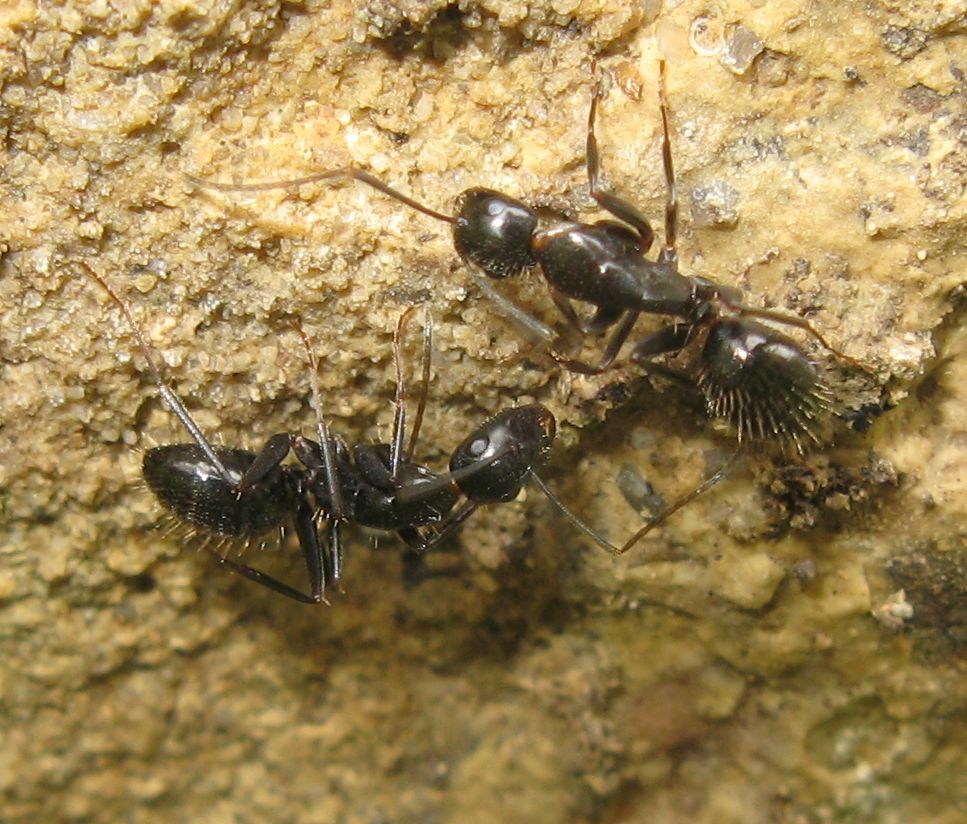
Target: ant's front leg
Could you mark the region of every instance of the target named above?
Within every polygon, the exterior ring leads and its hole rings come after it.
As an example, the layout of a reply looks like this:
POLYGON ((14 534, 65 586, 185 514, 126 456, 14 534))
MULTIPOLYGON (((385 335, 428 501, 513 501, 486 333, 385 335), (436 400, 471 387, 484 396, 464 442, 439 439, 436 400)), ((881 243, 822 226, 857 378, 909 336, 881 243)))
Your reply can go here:
POLYGON ((554 329, 541 321, 514 301, 504 295, 492 285, 488 279, 477 272, 473 264, 469 264, 469 275, 479 289, 494 306, 501 315, 523 335, 538 346, 549 346, 557 340, 558 336, 554 329))
MULTIPOLYGON (((416 528, 405 528, 398 531, 398 535, 407 545, 408 549, 403 550, 401 554, 402 570, 404 586, 408 589, 413 589, 429 580, 437 578, 458 578, 469 570, 463 561, 458 559, 442 568, 429 568, 425 553, 427 546, 426 540, 416 528)), ((450 551, 451 547, 444 545, 444 550, 450 551)), ((452 546, 454 552, 458 550, 457 546, 452 546)))
POLYGON ((429 580, 441 578, 459 578, 469 570, 463 562, 449 565, 440 569, 432 569, 428 567, 425 556, 411 552, 404 552, 402 556, 402 572, 404 587, 408 589, 414 589, 429 580))
POLYGON ((480 505, 471 500, 466 500, 460 507, 452 511, 438 524, 425 530, 410 527, 398 530, 398 534, 403 541, 418 554, 422 555, 447 538, 473 514, 480 505))

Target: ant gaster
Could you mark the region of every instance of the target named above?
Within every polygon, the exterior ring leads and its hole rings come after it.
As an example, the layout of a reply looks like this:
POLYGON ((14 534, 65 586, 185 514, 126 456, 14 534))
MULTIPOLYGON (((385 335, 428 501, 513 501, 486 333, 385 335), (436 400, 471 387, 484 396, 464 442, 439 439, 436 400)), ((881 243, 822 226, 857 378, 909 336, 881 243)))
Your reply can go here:
POLYGON ((321 410, 316 359, 301 325, 296 325, 308 353, 318 441, 285 432, 271 436, 259 452, 210 444, 178 396, 165 382, 143 334, 126 303, 102 277, 85 263, 85 272, 104 289, 126 317, 162 398, 191 436, 193 443, 158 446, 145 451, 142 467, 145 481, 163 507, 178 521, 209 538, 252 540, 294 524, 308 576, 308 593, 231 558, 204 543, 223 566, 278 593, 304 603, 324 602, 326 588, 341 581, 343 562, 341 527, 344 522, 396 533, 410 547, 421 554, 445 538, 482 505, 512 501, 531 477, 573 524, 611 552, 616 549, 579 520, 545 486, 533 469, 545 459, 556 434, 556 420, 548 409, 537 403, 502 410, 479 426, 452 451, 447 472, 438 474, 411 460, 421 426, 430 371, 431 328, 428 316, 424 329, 422 392, 408 444, 404 450, 406 393, 401 356, 401 339, 410 310, 401 315, 393 341, 397 376, 392 442, 349 446, 331 432, 321 410), (282 463, 291 451, 299 463, 295 466, 282 463), (325 539, 320 538, 320 521, 325 524, 325 539))
POLYGON ((669 316, 676 319, 634 345, 632 360, 649 365, 657 356, 680 356, 685 368, 655 365, 661 371, 685 376, 698 385, 710 414, 727 418, 736 429, 739 441, 772 437, 803 450, 807 440, 818 442, 819 423, 830 404, 830 395, 815 366, 795 341, 753 318, 798 328, 815 337, 828 351, 857 366, 855 360, 835 350, 805 319, 745 305, 739 290, 680 273, 677 246, 678 200, 672 159, 664 60, 659 60, 659 104, 662 127, 662 155, 667 194, 664 217, 664 242, 655 260, 645 258, 656 237, 649 220, 632 204, 603 188, 595 124, 598 102, 603 94, 593 61, 595 80, 587 126, 586 164, 592 198, 614 218, 591 223, 559 220, 544 226, 536 211, 521 201, 488 188, 471 188, 457 197, 455 216, 438 212, 395 190, 364 170, 350 167, 313 174, 289 181, 252 184, 222 184, 187 176, 194 184, 214 190, 254 192, 343 179, 357 180, 437 220, 451 224, 455 250, 471 270, 471 276, 507 317, 528 333, 552 347, 558 337, 552 329, 499 292, 475 272, 479 270, 492 279, 508 278, 537 267, 543 275, 552 299, 567 323, 584 334, 612 331, 597 364, 571 359, 551 349, 550 354, 565 369, 584 374, 598 374, 611 367, 641 314, 669 316), (570 301, 588 303, 595 311, 590 319, 582 319, 570 301))

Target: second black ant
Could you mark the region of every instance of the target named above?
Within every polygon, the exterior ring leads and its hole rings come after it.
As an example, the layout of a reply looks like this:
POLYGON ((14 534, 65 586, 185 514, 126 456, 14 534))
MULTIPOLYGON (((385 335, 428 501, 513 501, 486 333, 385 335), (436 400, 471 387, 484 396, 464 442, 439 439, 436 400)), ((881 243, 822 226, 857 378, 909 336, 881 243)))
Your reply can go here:
POLYGON ((289 181, 248 184, 222 184, 188 176, 198 186, 223 191, 255 192, 337 180, 357 180, 400 202, 452 227, 454 246, 476 282, 507 317, 550 348, 550 354, 564 369, 583 374, 599 374, 612 366, 641 314, 671 317, 675 319, 635 344, 631 356, 632 361, 693 381, 703 395, 709 415, 729 419, 741 441, 774 438, 803 452, 808 441, 818 442, 820 422, 830 408, 831 395, 815 366, 797 342, 758 320, 800 328, 839 358, 861 367, 858 362, 833 348, 805 319, 746 305, 739 290, 679 272, 677 244, 678 202, 671 148, 668 106, 665 89, 665 62, 659 63, 659 104, 662 127, 662 156, 667 195, 664 218, 664 242, 654 261, 646 257, 656 238, 650 222, 635 206, 604 188, 595 125, 598 103, 604 93, 593 61, 594 85, 587 125, 586 164, 592 198, 614 218, 588 223, 566 220, 542 221, 537 211, 515 198, 487 188, 472 188, 457 196, 455 215, 439 212, 405 195, 360 168, 351 167, 321 172, 289 181), (542 273, 553 302, 567 323, 584 335, 612 331, 596 364, 572 359, 553 349, 558 340, 555 331, 492 287, 478 272, 498 281, 536 268, 542 273), (590 319, 581 318, 571 301, 589 304, 594 310, 590 319), (661 356, 673 357, 673 364, 654 363, 661 356))
POLYGON ((347 523, 395 533, 411 548, 420 554, 444 540, 481 506, 512 501, 531 477, 574 526, 610 551, 617 550, 577 518, 555 497, 536 474, 556 436, 556 420, 548 408, 536 403, 502 410, 472 431, 451 453, 448 471, 439 474, 412 460, 422 422, 430 372, 431 326, 428 318, 424 327, 422 385, 417 412, 406 444, 406 386, 403 375, 401 341, 410 310, 402 314, 393 339, 397 374, 394 423, 390 442, 350 446, 331 432, 322 412, 315 355, 300 324, 296 325, 308 355, 318 441, 287 432, 271 436, 258 452, 211 444, 174 391, 165 382, 143 334, 127 304, 95 270, 83 263, 85 272, 105 291, 126 317, 161 397, 191 436, 193 442, 155 447, 145 451, 142 466, 145 482, 163 507, 177 522, 206 537, 205 544, 223 567, 300 603, 324 602, 326 589, 342 580, 343 558, 341 527, 347 523), (303 591, 208 546, 213 537, 220 544, 257 539, 293 524, 308 575, 308 591, 303 591), (297 466, 283 463, 290 452, 297 458, 297 466))

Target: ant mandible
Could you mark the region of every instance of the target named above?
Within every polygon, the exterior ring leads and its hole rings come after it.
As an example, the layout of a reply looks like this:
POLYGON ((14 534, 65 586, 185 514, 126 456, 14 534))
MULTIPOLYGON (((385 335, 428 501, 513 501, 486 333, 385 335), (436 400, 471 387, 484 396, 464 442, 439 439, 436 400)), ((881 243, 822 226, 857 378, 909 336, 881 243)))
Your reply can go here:
POLYGON ((317 376, 317 361, 301 324, 295 323, 307 351, 318 441, 290 433, 273 434, 258 452, 211 444, 177 395, 164 380, 145 337, 126 302, 93 268, 82 262, 85 273, 101 287, 124 314, 162 398, 188 432, 194 442, 153 447, 144 453, 142 468, 146 484, 170 515, 196 532, 224 543, 233 539, 253 540, 293 523, 308 574, 308 593, 230 557, 204 543, 220 564, 238 574, 302 604, 325 602, 326 588, 341 582, 343 565, 341 527, 344 522, 395 533, 412 549, 422 554, 448 536, 480 506, 512 501, 530 477, 573 525, 611 552, 617 550, 564 506, 536 474, 535 467, 546 458, 556 434, 556 419, 546 407, 537 403, 505 409, 478 426, 451 453, 448 472, 438 474, 412 460, 423 417, 430 372, 431 325, 427 314, 423 339, 422 390, 415 418, 406 447, 406 392, 400 344, 411 309, 401 314, 394 336, 394 358, 397 372, 394 419, 390 443, 361 444, 350 449, 344 440, 332 434, 323 414, 317 376), (291 450, 299 465, 282 463, 291 450), (325 540, 320 539, 320 521, 325 521, 325 540))
POLYGON ((740 290, 680 273, 677 246, 678 202, 671 148, 664 60, 659 60, 659 104, 662 127, 662 156, 667 195, 664 213, 664 241, 655 261, 645 258, 656 237, 649 220, 630 203, 603 188, 595 123, 599 100, 604 95, 595 61, 591 60, 594 82, 587 126, 586 165, 592 198, 614 218, 591 223, 559 220, 544 226, 536 211, 519 200, 487 188, 470 188, 456 198, 456 215, 443 214, 403 194, 362 169, 351 167, 320 172, 288 181, 247 184, 222 184, 187 175, 190 181, 201 187, 222 191, 255 192, 327 181, 355 180, 452 227, 454 246, 478 285, 506 316, 529 334, 549 345, 552 358, 568 371, 597 375, 611 367, 641 314, 668 316, 677 319, 635 344, 631 359, 647 366, 660 356, 682 357, 685 368, 654 364, 661 371, 687 377, 699 387, 710 415, 725 417, 735 427, 739 441, 775 437, 803 453, 807 439, 817 443, 819 422, 830 406, 830 393, 814 365, 797 342, 753 318, 802 329, 838 358, 864 369, 861 363, 833 348, 805 319, 745 305, 740 290), (585 335, 613 329, 597 364, 569 358, 554 350, 556 332, 491 286, 476 270, 493 279, 504 279, 537 267, 544 276, 551 298, 567 323, 585 335), (590 319, 582 320, 570 301, 588 303, 595 311, 590 319))

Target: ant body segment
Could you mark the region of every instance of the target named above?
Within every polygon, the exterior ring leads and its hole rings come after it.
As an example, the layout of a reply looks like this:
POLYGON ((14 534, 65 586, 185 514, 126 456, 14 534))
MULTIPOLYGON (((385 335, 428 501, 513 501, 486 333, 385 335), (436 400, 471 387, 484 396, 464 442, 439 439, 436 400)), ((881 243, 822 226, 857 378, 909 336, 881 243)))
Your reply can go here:
POLYGON ((408 443, 404 449, 406 390, 402 368, 401 339, 411 309, 400 317, 393 340, 397 375, 394 419, 391 442, 350 446, 331 432, 321 410, 316 359, 301 325, 295 324, 308 354, 318 440, 284 432, 271 436, 258 452, 210 444, 178 396, 165 382, 145 338, 127 304, 101 276, 85 263, 85 271, 124 313, 162 398, 192 437, 192 442, 155 447, 145 451, 142 467, 145 481, 164 509, 178 521, 207 536, 226 540, 259 538, 293 523, 309 578, 307 593, 205 545, 221 565, 278 593, 302 603, 324 603, 326 588, 341 582, 343 562, 341 527, 345 522, 397 534, 411 549, 421 554, 442 541, 482 505, 512 501, 530 477, 575 526, 611 551, 616 549, 579 520, 544 485, 533 468, 544 460, 556 436, 556 419, 547 408, 537 403, 502 410, 477 427, 451 453, 448 471, 438 474, 411 459, 422 421, 430 370, 431 328, 428 316, 424 329, 421 397, 408 443), (291 451, 299 464, 282 463, 291 451))
POLYGON ((517 199, 491 189, 472 188, 457 196, 455 216, 439 212, 401 193, 362 169, 351 167, 317 173, 289 181, 249 184, 223 184, 187 176, 197 186, 222 191, 254 192, 338 180, 356 180, 428 216, 451 225, 454 246, 476 283, 512 322, 550 347, 550 356, 565 369, 582 374, 599 374, 611 367, 641 314, 667 316, 675 319, 635 344, 630 359, 694 382, 703 395, 708 413, 729 419, 740 441, 773 437, 792 444, 803 453, 806 439, 818 442, 818 422, 830 405, 830 394, 815 367, 797 342, 753 318, 804 330, 835 356, 862 368, 858 362, 833 348, 805 319, 745 305, 738 290, 701 277, 684 276, 679 270, 677 244, 678 202, 672 156, 665 82, 665 61, 659 63, 659 99, 662 128, 662 155, 667 194, 664 218, 664 241, 655 261, 646 258, 656 236, 650 222, 635 206, 604 188, 595 125, 598 102, 603 95, 595 61, 591 61, 595 79, 587 125, 586 164, 592 198, 613 217, 593 223, 559 220, 545 226, 535 210, 517 199), (542 273, 553 302, 567 323, 584 335, 611 332, 597 364, 569 358, 554 350, 556 332, 491 286, 477 271, 496 281, 536 268, 542 273), (589 320, 582 319, 570 301, 589 304, 595 310, 589 320), (659 356, 680 357, 685 367, 652 363, 659 356))

